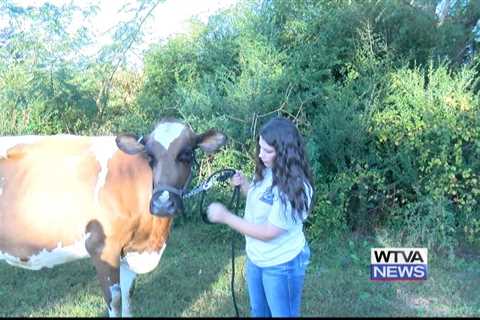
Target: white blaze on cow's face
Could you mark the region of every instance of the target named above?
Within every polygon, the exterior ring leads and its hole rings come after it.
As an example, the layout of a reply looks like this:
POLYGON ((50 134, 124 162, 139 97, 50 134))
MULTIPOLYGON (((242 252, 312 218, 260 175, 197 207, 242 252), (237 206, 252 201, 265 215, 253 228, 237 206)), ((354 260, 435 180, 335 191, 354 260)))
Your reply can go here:
POLYGON ((186 126, 180 123, 174 122, 167 122, 165 123, 160 123, 156 128, 152 134, 153 139, 163 146, 167 151, 169 148, 171 143, 181 135, 186 126))

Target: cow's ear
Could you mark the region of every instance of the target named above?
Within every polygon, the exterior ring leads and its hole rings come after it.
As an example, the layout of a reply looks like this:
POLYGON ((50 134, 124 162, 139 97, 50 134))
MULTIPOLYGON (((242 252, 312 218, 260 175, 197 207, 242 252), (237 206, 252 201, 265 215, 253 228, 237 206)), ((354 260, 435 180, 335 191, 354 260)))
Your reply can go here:
POLYGON ((132 155, 144 152, 145 148, 144 142, 144 138, 143 137, 139 138, 138 137, 134 135, 127 134, 125 135, 121 135, 117 136, 115 140, 117 145, 119 149, 128 154, 132 155))
POLYGON ((208 153, 212 153, 215 152, 221 147, 226 144, 227 140, 227 138, 224 134, 213 129, 211 129, 206 132, 197 136, 196 143, 197 141, 197 146, 201 148, 204 152, 208 153))

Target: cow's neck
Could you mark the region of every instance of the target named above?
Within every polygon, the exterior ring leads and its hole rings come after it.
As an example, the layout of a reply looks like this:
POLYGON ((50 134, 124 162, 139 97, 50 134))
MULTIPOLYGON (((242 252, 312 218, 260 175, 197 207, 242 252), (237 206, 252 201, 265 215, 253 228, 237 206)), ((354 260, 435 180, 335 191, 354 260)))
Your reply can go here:
POLYGON ((160 250, 167 241, 172 221, 171 218, 161 218, 153 216, 149 213, 146 213, 139 225, 131 240, 123 251, 130 252, 156 251, 160 250))

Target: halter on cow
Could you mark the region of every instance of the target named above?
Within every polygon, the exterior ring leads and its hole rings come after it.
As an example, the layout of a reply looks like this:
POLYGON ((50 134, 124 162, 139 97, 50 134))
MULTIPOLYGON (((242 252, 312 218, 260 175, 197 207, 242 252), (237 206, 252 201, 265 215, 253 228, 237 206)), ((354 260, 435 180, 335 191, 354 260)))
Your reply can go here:
POLYGON ((48 136, 0 137, 0 237, 0 259, 12 265, 34 270, 57 265, 73 260, 90 257, 96 269, 98 278, 111 316, 130 315, 130 289, 137 274, 149 272, 157 266, 166 244, 171 224, 171 218, 183 211, 182 197, 190 180, 194 151, 197 147, 208 153, 216 152, 226 141, 226 136, 212 129, 198 136, 187 126, 174 120, 164 120, 159 123, 151 134, 140 139, 132 135, 123 135, 115 137, 83 137, 66 135, 48 136))

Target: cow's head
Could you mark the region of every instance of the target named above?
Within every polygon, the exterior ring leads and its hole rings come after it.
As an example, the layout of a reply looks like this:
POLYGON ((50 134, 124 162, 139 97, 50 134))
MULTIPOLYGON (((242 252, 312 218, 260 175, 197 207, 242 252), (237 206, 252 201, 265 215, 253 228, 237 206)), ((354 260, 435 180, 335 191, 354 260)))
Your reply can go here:
POLYGON ((116 143, 121 150, 130 155, 142 153, 150 159, 150 163, 153 173, 153 190, 150 202, 150 210, 153 215, 170 217, 183 212, 182 192, 188 187, 194 160, 194 150, 198 147, 208 153, 213 153, 226 143, 226 136, 212 129, 200 135, 195 134, 189 127, 178 121, 169 119, 160 122, 152 133, 140 139, 133 135, 120 135, 116 137, 116 143))

